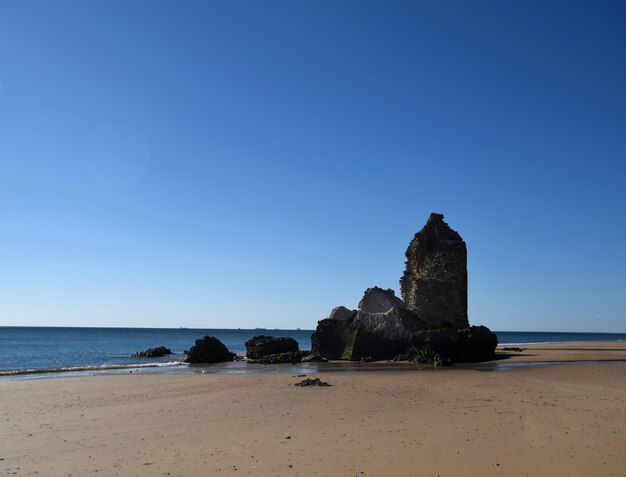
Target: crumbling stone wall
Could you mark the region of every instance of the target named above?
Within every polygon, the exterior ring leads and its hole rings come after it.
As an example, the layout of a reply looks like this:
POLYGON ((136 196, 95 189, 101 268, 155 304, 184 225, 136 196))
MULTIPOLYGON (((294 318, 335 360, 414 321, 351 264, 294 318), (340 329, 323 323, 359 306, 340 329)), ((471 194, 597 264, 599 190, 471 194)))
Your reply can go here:
POLYGON ((414 236, 406 252, 406 266, 404 274, 400 281, 402 298, 406 307, 417 314, 428 328, 467 328, 469 325, 467 313, 467 251, 465 242, 457 232, 451 229, 440 214, 432 213, 423 229, 414 236))

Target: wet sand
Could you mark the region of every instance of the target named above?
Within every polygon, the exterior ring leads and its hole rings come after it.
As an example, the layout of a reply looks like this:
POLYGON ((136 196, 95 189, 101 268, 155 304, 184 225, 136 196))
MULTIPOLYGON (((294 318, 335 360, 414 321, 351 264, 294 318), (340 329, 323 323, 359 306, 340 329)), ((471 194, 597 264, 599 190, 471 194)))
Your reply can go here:
POLYGON ((552 361, 557 362, 626 360, 626 342, 620 341, 615 342, 590 342, 568 343, 505 345, 497 346, 495 362, 509 362, 513 363, 532 362, 548 362, 552 361), (522 348, 523 352, 507 351, 503 349, 508 347, 517 347, 522 348))
POLYGON ((495 373, 493 364, 434 369, 400 366, 395 371, 324 373, 312 375, 330 383, 330 387, 302 388, 292 385, 303 378, 291 374, 234 376, 214 374, 123 374, 82 377, 0 381, 0 475, 80 476, 87 475, 153 476, 240 475, 265 476, 541 476, 625 476, 626 460, 626 342, 521 346, 524 352, 499 352, 495 364, 552 361, 609 360, 604 363, 518 367, 495 373))

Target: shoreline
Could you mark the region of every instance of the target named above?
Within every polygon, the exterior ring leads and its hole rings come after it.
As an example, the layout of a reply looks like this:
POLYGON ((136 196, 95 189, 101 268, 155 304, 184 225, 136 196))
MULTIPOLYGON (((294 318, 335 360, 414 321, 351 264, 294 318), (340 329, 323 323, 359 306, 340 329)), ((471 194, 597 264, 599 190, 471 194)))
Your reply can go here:
MULTIPOLYGON (((26 376, 36 379, 50 375, 85 375, 104 372, 131 372, 151 372, 142 368, 156 368, 153 372, 194 372, 185 365, 177 363, 185 358, 183 351, 203 334, 214 335, 240 356, 245 354, 245 342, 253 336, 256 330, 225 329, 219 330, 164 329, 55 327, 43 329, 36 327, 0 327, 0 380, 26 376), (163 344, 175 352, 172 356, 162 358, 129 358, 134 352, 163 344), (39 353, 41 349, 55 350, 50 353, 39 353), (57 343, 67 343, 59 349, 57 343)), ((601 342, 626 340, 626 333, 540 332, 495 331, 501 345, 525 347, 553 343, 601 342)), ((312 330, 271 330, 271 334, 280 337, 292 337, 298 341, 302 350, 310 349, 312 330)), ((246 372, 245 367, 237 369, 225 369, 227 373, 246 372)), ((206 373, 219 372, 219 369, 207 368, 206 373)))
MULTIPOLYGON (((0 384, 4 381, 31 379, 45 379, 71 377, 82 377, 114 374, 205 374, 250 375, 302 373, 355 372, 376 370, 382 368, 387 371, 403 370, 406 366, 412 369, 431 369, 429 365, 406 362, 383 361, 363 363, 352 361, 333 361, 326 363, 306 363, 270 365, 251 364, 244 361, 240 361, 203 365, 190 365, 181 361, 170 361, 128 364, 110 364, 56 368, 5 370, 0 371, 0 384)), ((490 367, 507 369, 540 363, 545 365, 597 363, 605 361, 626 362, 626 342, 619 340, 614 341, 596 341, 518 344, 508 343, 498 345, 493 359, 475 363, 459 363, 452 366, 459 368, 479 368, 490 367), (507 347, 523 347, 521 352, 502 350, 507 347)))
POLYGON ((556 341, 534 342, 515 342, 499 343, 497 347, 516 346, 536 346, 559 344, 571 344, 596 343, 610 343, 614 342, 617 343, 621 342, 625 342, 626 340, 622 339, 615 339, 611 340, 607 340, 585 341, 556 341))
POLYGON ((626 360, 626 341, 604 341, 592 342, 549 343, 522 345, 515 345, 505 344, 497 346, 494 359, 485 362, 488 363, 507 362, 518 363, 531 363, 541 361, 551 361, 556 363, 586 361, 617 361, 626 360), (506 347, 520 347, 523 351, 502 350, 506 347))
POLYGON ((375 363, 366 363, 364 371, 328 372, 313 375, 329 383, 330 387, 300 388, 293 385, 305 377, 295 372, 277 374, 123 373, 61 379, 8 380, 1 383, 0 467, 6 474, 59 476, 76 475, 180 475, 341 477, 346 476, 519 476, 535 475, 622 476, 626 463, 626 386, 624 362, 611 362, 618 353, 626 361, 626 342, 609 344, 549 345, 528 347, 524 354, 483 363, 536 363, 558 354, 563 364, 571 363, 576 353, 604 361, 566 366, 523 366, 507 372, 485 372, 480 367, 463 365, 419 370, 415 365, 401 364, 391 372, 375 363))

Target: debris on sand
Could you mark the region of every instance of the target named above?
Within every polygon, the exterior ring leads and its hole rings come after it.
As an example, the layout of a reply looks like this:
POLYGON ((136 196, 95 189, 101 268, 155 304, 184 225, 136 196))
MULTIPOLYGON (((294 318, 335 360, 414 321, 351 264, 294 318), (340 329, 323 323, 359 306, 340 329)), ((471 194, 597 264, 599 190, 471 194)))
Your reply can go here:
POLYGON ((320 378, 316 378, 312 379, 308 378, 300 382, 296 383, 295 382, 295 386, 309 387, 312 386, 329 386, 331 385, 326 382, 324 382, 319 379, 320 378))

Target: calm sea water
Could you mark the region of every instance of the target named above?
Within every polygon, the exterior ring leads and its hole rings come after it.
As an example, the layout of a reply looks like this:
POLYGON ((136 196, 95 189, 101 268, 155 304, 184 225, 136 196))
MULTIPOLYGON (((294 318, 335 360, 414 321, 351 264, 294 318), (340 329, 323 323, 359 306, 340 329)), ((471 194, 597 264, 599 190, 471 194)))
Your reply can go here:
MULTIPOLYGON (((180 366, 184 350, 193 345, 195 340, 206 335, 217 336, 231 351, 242 354, 246 351, 244 342, 256 335, 262 334, 280 337, 292 337, 298 341, 302 350, 309 350, 312 330, 286 330, 200 329, 86 328, 24 327, 0 327, 0 376, 22 373, 26 370, 45 370, 49 372, 61 370, 86 370, 111 369, 134 366, 143 367, 163 367, 180 366), (154 346, 166 346, 176 354, 163 358, 130 358, 130 354, 154 346)), ((506 332, 496 332, 501 344, 589 341, 605 341, 626 340, 626 334, 586 333, 506 332)))

